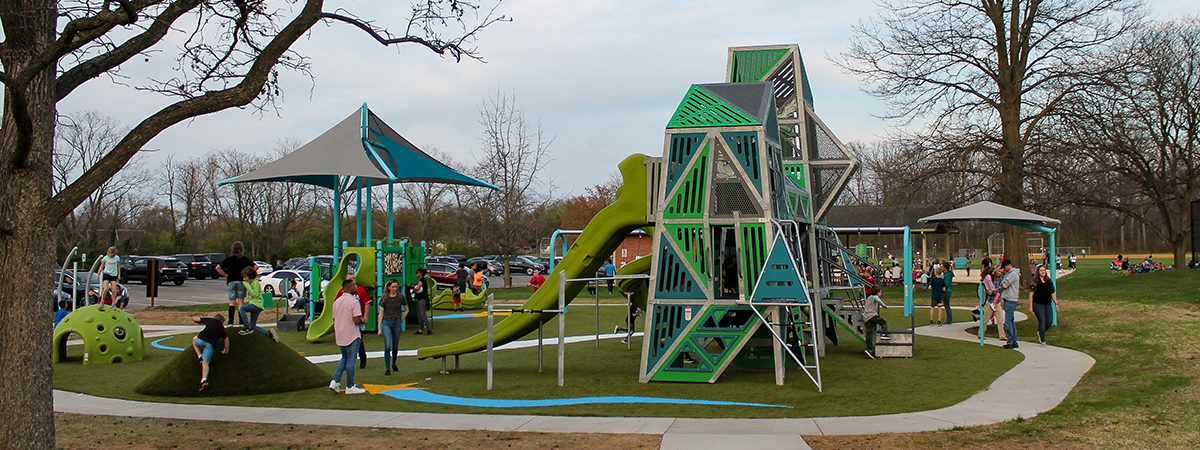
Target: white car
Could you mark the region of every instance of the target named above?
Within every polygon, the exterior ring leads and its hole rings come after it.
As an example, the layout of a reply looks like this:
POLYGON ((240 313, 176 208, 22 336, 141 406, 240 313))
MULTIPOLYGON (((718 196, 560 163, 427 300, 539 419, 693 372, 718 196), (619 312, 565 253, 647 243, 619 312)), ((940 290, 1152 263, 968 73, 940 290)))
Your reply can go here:
MULTIPOLYGON (((277 295, 281 295, 285 294, 288 287, 298 283, 302 293, 306 296, 310 295, 310 271, 284 269, 286 270, 278 270, 260 278, 260 283, 265 291, 268 285, 272 286, 277 295)), ((322 292, 328 283, 328 280, 322 280, 320 286, 322 292)))
POLYGON ((275 269, 269 263, 262 261, 254 261, 256 265, 257 272, 260 276, 272 273, 275 269))

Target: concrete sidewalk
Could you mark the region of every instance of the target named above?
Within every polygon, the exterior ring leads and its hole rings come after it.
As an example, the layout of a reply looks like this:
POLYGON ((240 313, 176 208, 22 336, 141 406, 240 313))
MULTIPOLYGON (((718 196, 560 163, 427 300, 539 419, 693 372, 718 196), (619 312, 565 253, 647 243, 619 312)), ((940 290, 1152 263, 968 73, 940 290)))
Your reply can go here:
MULTIPOLYGON (((958 404, 936 410, 875 416, 795 418, 787 419, 716 419, 632 417, 577 417, 518 415, 481 415, 243 407, 141 402, 97 397, 55 390, 55 411, 68 413, 265 423, 359 426, 428 429, 563 432, 641 433, 662 435, 662 449, 684 449, 705 448, 808 449, 802 435, 850 435, 941 430, 961 426, 976 426, 1035 416, 1058 405, 1095 362, 1085 353, 1057 347, 1045 347, 1025 342, 1019 350, 1026 358, 983 391, 958 404)), ((978 343, 978 338, 964 331, 975 322, 937 327, 918 327, 917 334, 978 343)), ((1003 345, 1001 341, 989 338, 986 345, 1003 345)))

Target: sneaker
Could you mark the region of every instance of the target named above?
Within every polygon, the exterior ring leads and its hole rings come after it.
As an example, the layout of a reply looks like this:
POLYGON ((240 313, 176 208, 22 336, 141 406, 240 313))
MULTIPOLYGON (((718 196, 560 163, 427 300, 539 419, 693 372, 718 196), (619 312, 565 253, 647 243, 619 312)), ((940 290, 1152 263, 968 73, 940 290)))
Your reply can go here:
POLYGON ((627 344, 629 343, 628 338, 624 338, 619 341, 623 344, 627 344))
POLYGON ((872 352, 869 350, 865 351, 865 352, 868 357, 873 360, 876 359, 876 355, 872 352))
POLYGON ((245 336, 250 334, 253 333, 253 330, 248 329, 244 329, 239 331, 238 330, 238 334, 242 336, 245 336))
POLYGON ((619 326, 615 326, 614 330, 614 334, 617 334, 623 331, 622 329, 623 328, 618 325, 619 326))
POLYGON ((891 339, 890 335, 881 335, 878 339, 882 341, 891 340, 891 339))
POLYGON ((385 370, 385 376, 390 376, 392 372, 390 371, 392 370, 385 370))
POLYGON ((686 364, 693 364, 697 362, 694 359, 689 356, 684 356, 683 363, 686 364))
POLYGON ((360 388, 356 386, 350 386, 345 390, 345 394, 351 395, 356 394, 362 394, 368 392, 364 389, 360 388))
POLYGON ((399 372, 398 367, 396 364, 393 364, 391 370, 395 372, 399 372))
POLYGON ((418 330, 414 333, 417 335, 419 335, 423 334, 422 331, 423 330, 418 330))
POLYGON ((209 386, 209 382, 207 380, 203 380, 200 384, 198 390, 202 391, 206 390, 209 386))
POLYGON ((1045 341, 1041 341, 1040 343, 1041 347, 1045 348, 1048 347, 1047 343, 1045 341))
POLYGON ((929 323, 929 326, 933 326, 934 325, 934 321, 931 320, 929 323))
POLYGON ((938 321, 937 322, 937 326, 943 326, 943 324, 940 320, 938 321))
POLYGON ((340 393, 340 384, 335 380, 330 383, 328 387, 335 393, 340 393))
POLYGON ((1001 348, 1006 349, 1012 349, 1014 348, 1012 344, 1009 344, 1007 343, 1001 348))
POLYGON ((432 335, 433 333, 433 331, 431 330, 427 330, 425 334, 428 335, 432 335))
POLYGON ((281 342, 277 333, 274 329, 270 329, 272 330, 268 330, 268 336, 276 342, 281 342))

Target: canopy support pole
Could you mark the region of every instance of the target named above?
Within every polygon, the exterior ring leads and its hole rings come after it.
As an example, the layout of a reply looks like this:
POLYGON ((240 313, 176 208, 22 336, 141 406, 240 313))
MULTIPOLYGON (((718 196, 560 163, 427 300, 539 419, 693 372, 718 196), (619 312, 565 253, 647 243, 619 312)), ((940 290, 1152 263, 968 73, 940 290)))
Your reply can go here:
POLYGON ((355 182, 356 188, 356 246, 361 246, 362 244, 362 199, 362 185, 361 178, 357 178, 355 182))
POLYGON ((911 316, 914 310, 913 297, 913 279, 912 275, 913 267, 912 243, 910 227, 904 227, 903 240, 904 259, 902 279, 904 280, 904 308, 905 316, 911 316))
POLYGON ((394 241, 393 229, 394 223, 394 183, 389 182, 388 187, 388 217, 387 240, 389 246, 394 245, 393 241, 394 241))
POLYGON ((333 195, 333 208, 334 226, 333 230, 334 246, 334 250, 333 252, 335 261, 338 261, 340 256, 340 203, 342 190, 340 176, 338 180, 335 184, 333 195))
POLYGON ((366 207, 366 218, 364 223, 365 233, 365 241, 368 246, 370 246, 372 241, 373 217, 372 218, 373 210, 372 204, 373 190, 373 180, 368 180, 367 183, 366 199, 365 203, 366 207))

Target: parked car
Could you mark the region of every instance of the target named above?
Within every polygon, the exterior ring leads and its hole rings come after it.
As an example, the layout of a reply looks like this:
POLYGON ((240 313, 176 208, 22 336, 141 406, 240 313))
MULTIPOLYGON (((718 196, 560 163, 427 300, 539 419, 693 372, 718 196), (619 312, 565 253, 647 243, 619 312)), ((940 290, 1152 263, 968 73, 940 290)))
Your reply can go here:
POLYGON ((148 268, 149 260, 154 259, 160 260, 160 267, 159 276, 160 284, 169 281, 173 282, 177 285, 182 285, 188 277, 188 269, 186 264, 176 258, 161 256, 131 256, 121 260, 122 269, 119 282, 123 284, 133 280, 139 280, 144 284, 148 284, 148 268))
POLYGON ((488 256, 471 258, 466 261, 467 267, 473 267, 477 263, 487 263, 487 268, 484 275, 489 275, 497 273, 502 273, 503 267, 497 260, 489 258, 488 256))
MULTIPOLYGON (((286 293, 285 282, 289 285, 294 285, 298 283, 302 293, 307 296, 310 291, 310 271, 306 270, 282 269, 273 272, 260 278, 260 283, 264 288, 268 285, 274 286, 275 292, 281 295, 286 293)), ((320 286, 322 292, 328 283, 328 280, 322 280, 320 286)))
POLYGON ((215 267, 221 263, 227 256, 222 253, 204 253, 209 259, 214 269, 213 273, 211 274, 211 278, 215 279, 222 278, 219 273, 215 272, 215 267))
POLYGON ((459 255, 455 254, 457 255, 445 255, 444 257, 453 259, 460 265, 461 265, 465 264, 468 259, 465 255, 459 255))
POLYGON ((308 258, 304 257, 294 257, 289 259, 277 267, 277 270, 307 270, 309 263, 308 258))
POLYGON ((257 261, 257 260, 253 262, 256 264, 257 272, 260 276, 272 273, 276 269, 268 263, 263 261, 257 261))
POLYGON ((431 256, 425 258, 425 263, 437 263, 446 264, 452 266, 456 268, 460 266, 460 262, 456 259, 451 257, 445 256, 431 256))
POLYGON ((451 287, 456 283, 457 279, 456 271, 458 267, 443 263, 427 263, 426 267, 429 272, 430 277, 434 279, 439 289, 446 289, 451 287))
MULTIPOLYGON (((55 270, 53 281, 52 292, 57 292, 53 297, 57 300, 74 300, 76 308, 98 303, 102 287, 100 277, 93 272, 87 271, 77 271, 78 279, 77 283, 69 270, 64 274, 62 270, 55 270), (60 275, 63 282, 61 291, 56 290, 60 275)), ((118 282, 120 300, 128 300, 128 295, 127 289, 118 282)))
POLYGON ((172 256, 181 261, 187 265, 189 276, 198 279, 202 279, 214 277, 215 271, 215 265, 212 263, 207 254, 177 254, 172 256))

